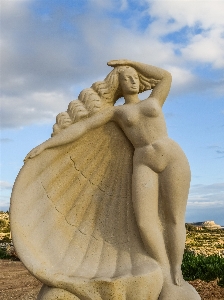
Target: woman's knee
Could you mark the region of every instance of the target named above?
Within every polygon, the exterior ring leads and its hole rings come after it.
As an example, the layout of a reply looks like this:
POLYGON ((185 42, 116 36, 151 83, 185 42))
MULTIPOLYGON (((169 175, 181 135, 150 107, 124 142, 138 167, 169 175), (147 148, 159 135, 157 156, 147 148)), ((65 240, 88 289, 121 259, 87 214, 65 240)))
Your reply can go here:
POLYGON ((145 234, 151 233, 157 231, 159 227, 160 221, 159 223, 159 218, 157 217, 150 218, 146 216, 140 216, 142 217, 137 219, 137 224, 140 231, 141 232, 145 234))

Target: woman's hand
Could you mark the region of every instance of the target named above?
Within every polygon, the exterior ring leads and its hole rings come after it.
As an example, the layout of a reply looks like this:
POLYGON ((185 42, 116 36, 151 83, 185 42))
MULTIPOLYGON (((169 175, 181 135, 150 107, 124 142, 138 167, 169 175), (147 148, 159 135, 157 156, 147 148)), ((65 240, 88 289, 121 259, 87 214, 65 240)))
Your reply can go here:
POLYGON ((38 155, 46 149, 47 148, 43 145, 45 144, 42 144, 38 146, 31 150, 26 156, 24 160, 25 163, 27 160, 32 158, 38 155))
POLYGON ((121 59, 119 60, 111 60, 106 64, 109 66, 114 67, 119 66, 130 65, 131 61, 126 59, 121 59))

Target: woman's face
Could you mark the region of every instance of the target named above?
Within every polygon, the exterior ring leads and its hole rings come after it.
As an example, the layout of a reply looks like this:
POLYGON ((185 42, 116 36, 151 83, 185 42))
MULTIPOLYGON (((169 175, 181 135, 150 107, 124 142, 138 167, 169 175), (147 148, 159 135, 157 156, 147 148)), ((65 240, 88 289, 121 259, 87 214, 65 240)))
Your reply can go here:
POLYGON ((120 72, 119 77, 119 82, 124 95, 127 94, 138 94, 139 92, 139 78, 137 73, 135 70, 135 69, 129 67, 125 67, 123 71, 120 72))

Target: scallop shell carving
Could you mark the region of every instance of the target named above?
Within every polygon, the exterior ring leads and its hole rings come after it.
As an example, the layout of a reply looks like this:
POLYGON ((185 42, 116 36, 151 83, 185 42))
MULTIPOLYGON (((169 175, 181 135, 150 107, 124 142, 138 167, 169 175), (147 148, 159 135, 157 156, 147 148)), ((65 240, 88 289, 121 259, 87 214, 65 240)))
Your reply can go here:
POLYGON ((136 223, 131 200, 131 183, 133 147, 118 126, 112 122, 100 128, 92 130, 76 142, 46 150, 34 159, 28 160, 19 173, 13 189, 10 211, 11 216, 12 236, 17 251, 22 261, 31 272, 44 283, 76 292, 74 283, 82 279, 86 282, 102 278, 115 278, 137 273, 140 266, 152 264, 152 260, 148 256, 144 249, 136 223))

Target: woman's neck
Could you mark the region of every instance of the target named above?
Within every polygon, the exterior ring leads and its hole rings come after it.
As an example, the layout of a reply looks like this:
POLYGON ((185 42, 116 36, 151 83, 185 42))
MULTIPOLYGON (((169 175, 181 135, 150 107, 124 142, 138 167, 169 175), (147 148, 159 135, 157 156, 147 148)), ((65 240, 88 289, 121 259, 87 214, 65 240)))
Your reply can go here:
POLYGON ((132 104, 139 103, 140 101, 139 97, 138 99, 138 94, 132 94, 130 95, 126 95, 124 96, 125 102, 125 104, 132 104))

